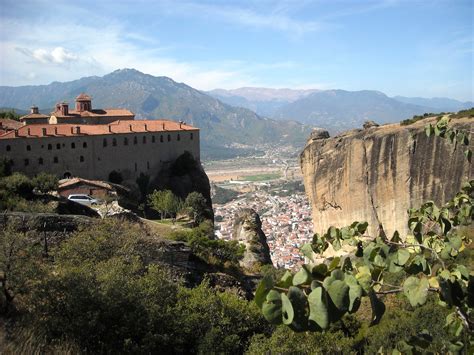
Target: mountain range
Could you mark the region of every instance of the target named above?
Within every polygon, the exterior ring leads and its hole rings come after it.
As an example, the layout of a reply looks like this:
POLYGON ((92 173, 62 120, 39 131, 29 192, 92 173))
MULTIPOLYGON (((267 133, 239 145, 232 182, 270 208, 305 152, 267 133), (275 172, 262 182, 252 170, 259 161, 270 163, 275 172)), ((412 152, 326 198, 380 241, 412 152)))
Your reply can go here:
POLYGON ((360 91, 332 90, 297 90, 285 89, 251 88, 247 87, 233 90, 216 89, 207 93, 231 105, 236 105, 248 108, 259 114, 279 120, 293 120, 327 129, 333 133, 361 126, 367 120, 373 120, 381 124, 398 121, 427 112, 450 112, 473 107, 474 102, 463 102, 446 98, 414 98, 398 96, 392 98, 379 91, 364 90, 360 91))
POLYGON ((203 158, 224 158, 254 151, 257 144, 292 144, 302 147, 312 128, 299 123, 287 121, 281 122, 259 116, 249 109, 228 105, 202 92, 182 83, 178 83, 167 77, 157 77, 139 72, 133 69, 121 69, 101 77, 94 76, 64 83, 54 82, 48 85, 14 87, 0 86, 0 107, 7 107, 25 110, 33 104, 38 106, 42 112, 49 113, 58 101, 74 102, 74 98, 83 91, 93 97, 93 107, 100 108, 117 107, 129 109, 135 113, 137 118, 157 119, 162 118, 185 121, 201 129, 202 154, 203 158))

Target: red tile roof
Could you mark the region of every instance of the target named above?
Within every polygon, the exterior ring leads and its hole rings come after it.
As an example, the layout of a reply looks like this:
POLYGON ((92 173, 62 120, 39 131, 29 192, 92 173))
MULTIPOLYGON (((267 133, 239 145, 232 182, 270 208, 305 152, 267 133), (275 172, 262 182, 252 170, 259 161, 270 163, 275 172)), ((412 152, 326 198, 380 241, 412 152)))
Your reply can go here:
POLYGON ((73 178, 69 179, 61 180, 58 186, 58 190, 62 190, 63 189, 79 183, 91 185, 100 187, 104 188, 108 190, 112 190, 114 189, 111 185, 106 182, 97 180, 88 180, 81 178, 73 178))
POLYGON ((82 93, 76 97, 76 101, 90 101, 93 99, 90 96, 84 93, 82 93))
POLYGON ((119 117, 134 117, 134 113, 126 109, 97 109, 90 111, 83 111, 69 110, 68 115, 62 115, 61 111, 55 111, 50 114, 54 116, 61 118, 66 118, 71 117, 69 118, 80 117, 106 117, 110 116, 119 117))
POLYGON ((167 120, 128 120, 122 121, 118 120, 108 124, 100 124, 96 125, 86 124, 39 124, 23 125, 15 131, 10 131, 0 136, 0 139, 28 138, 47 137, 83 136, 96 135, 107 135, 116 134, 158 132, 175 131, 196 131, 200 129, 186 124, 167 120))
POLYGON ((31 113, 26 115, 25 115, 21 117, 20 116, 20 120, 29 119, 45 119, 45 118, 49 119, 50 116, 38 113, 31 113))
POLYGON ((10 119, 0 119, 0 129, 4 130, 5 131, 13 129, 17 129, 23 126, 24 125, 20 122, 10 119))

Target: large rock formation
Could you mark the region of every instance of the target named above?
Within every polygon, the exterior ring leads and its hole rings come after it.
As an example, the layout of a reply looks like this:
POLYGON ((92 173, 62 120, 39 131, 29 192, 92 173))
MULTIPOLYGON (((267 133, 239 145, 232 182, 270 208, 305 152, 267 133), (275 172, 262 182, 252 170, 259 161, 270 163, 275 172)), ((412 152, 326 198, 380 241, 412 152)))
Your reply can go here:
MULTIPOLYGON (((447 140, 435 136, 427 137, 424 131, 425 125, 436 120, 433 118, 420 121, 408 126, 394 124, 351 131, 332 138, 322 139, 309 139, 300 157, 306 192, 312 204, 314 228, 315 232, 325 232, 330 225, 343 227, 355 221, 369 221, 369 234, 376 235, 381 224, 389 238, 396 229, 403 234, 407 232, 407 208, 418 207, 423 201, 432 200, 441 205, 455 195, 463 182, 473 177, 474 165, 469 163, 463 153, 465 147, 458 144, 450 144, 447 140)), ((450 125, 472 131, 474 120, 467 118, 451 120, 450 125)), ((471 151, 473 146, 471 138, 471 151)))
POLYGON ((262 224, 258 214, 252 209, 242 209, 237 214, 234 222, 233 239, 236 240, 245 245, 246 249, 244 256, 240 263, 241 266, 247 269, 253 269, 260 266, 268 264, 272 264, 269 247, 266 241, 266 237, 261 228, 262 224))

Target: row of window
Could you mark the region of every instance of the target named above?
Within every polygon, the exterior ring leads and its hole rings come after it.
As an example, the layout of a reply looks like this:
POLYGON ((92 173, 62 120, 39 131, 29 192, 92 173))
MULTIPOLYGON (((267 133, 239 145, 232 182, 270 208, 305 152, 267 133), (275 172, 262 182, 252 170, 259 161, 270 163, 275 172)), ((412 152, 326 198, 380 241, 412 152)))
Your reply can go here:
MULTIPOLYGON (((117 146, 117 138, 112 138, 112 146, 117 146)), ((108 143, 107 139, 105 137, 103 140, 103 147, 107 147, 108 143)), ((125 146, 129 144, 128 138, 126 136, 123 141, 123 143, 125 146)), ((143 135, 142 139, 142 143, 145 144, 147 143, 147 137, 143 135)), ((138 138, 135 136, 133 140, 134 145, 138 144, 138 138)), ((47 147, 48 151, 53 149, 53 144, 48 144, 47 147)), ((58 150, 62 148, 60 143, 56 143, 56 149, 58 150)), ((75 142, 71 142, 71 149, 75 149, 76 147, 75 142)), ((11 146, 7 144, 6 149, 7 152, 11 151, 11 146)), ((156 137, 152 135, 152 143, 156 143, 156 137)), ((170 142, 171 140, 171 135, 167 134, 167 141, 170 142)), ((87 142, 83 142, 82 147, 87 149, 87 142)), ((27 145, 26 148, 27 151, 31 151, 31 145, 27 145)), ((160 142, 163 143, 164 141, 163 134, 160 137, 160 142)), ((181 140, 180 133, 177 136, 177 141, 181 140)), ((190 136, 190 140, 193 140, 193 134, 191 131, 190 136)), ((65 147, 65 143, 62 146, 65 147)))
MULTIPOLYGON (((27 158, 25 159, 24 160, 24 166, 28 166, 30 164, 30 160, 27 158)), ((39 159, 38 157, 38 163, 39 165, 43 165, 44 163, 44 159, 40 157, 39 159)), ((53 163, 59 163, 59 161, 58 157, 54 157, 53 159, 53 163)), ((84 156, 81 155, 79 158, 79 162, 84 162, 84 156)), ((11 161, 11 162, 13 166, 13 161, 11 161)))

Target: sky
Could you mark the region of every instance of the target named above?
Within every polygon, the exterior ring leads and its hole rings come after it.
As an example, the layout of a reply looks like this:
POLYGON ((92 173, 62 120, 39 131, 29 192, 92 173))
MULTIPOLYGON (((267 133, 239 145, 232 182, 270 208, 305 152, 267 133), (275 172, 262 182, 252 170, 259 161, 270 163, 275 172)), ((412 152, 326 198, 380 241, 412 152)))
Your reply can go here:
POLYGON ((68 81, 91 75, 101 76, 117 69, 132 68, 157 76, 166 76, 201 90, 220 88, 231 89, 246 86, 301 89, 305 88, 359 90, 379 90, 391 96, 449 97, 464 101, 473 100, 474 44, 474 0, 331 0, 181 1, 177 0, 53 1, 0 0, 0 85, 12 86, 46 84, 56 81, 68 81))

